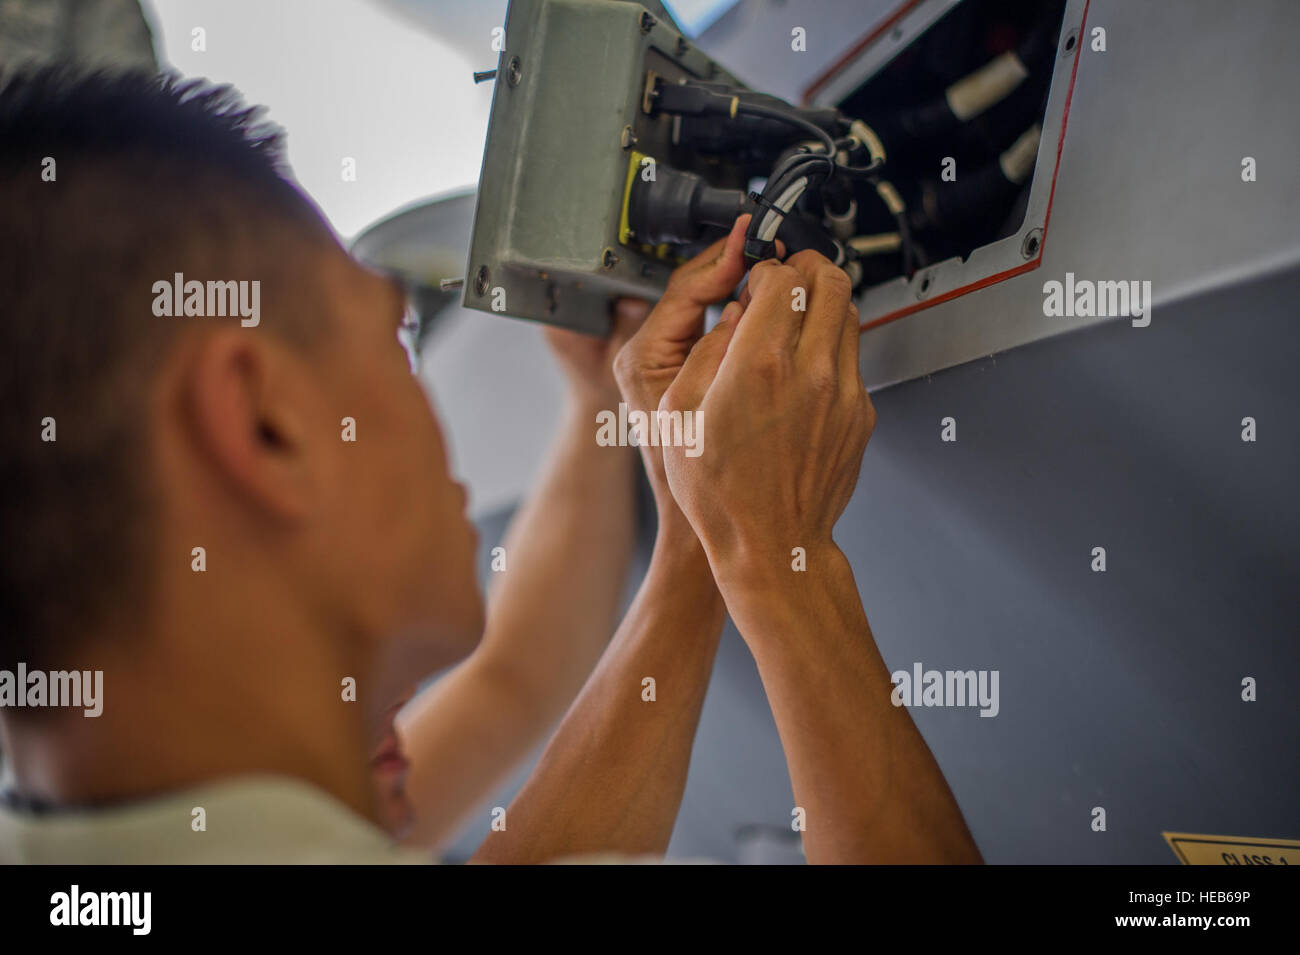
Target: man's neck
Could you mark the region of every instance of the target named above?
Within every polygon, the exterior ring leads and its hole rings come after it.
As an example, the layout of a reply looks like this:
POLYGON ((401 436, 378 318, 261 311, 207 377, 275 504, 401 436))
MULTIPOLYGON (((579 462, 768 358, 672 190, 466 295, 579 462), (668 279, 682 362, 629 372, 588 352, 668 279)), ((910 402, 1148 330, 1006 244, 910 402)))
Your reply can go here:
POLYGON ((348 660, 272 626, 244 629, 249 621, 223 628, 219 613, 200 626, 208 634, 180 639, 98 638, 85 642, 87 647, 111 647, 113 652, 88 650, 84 669, 103 670, 103 709, 99 717, 86 717, 81 709, 6 712, 2 722, 4 743, 18 794, 57 807, 99 806, 144 799, 243 775, 272 774, 294 777, 322 789, 372 821, 379 820, 366 763, 369 748, 359 704, 344 698, 342 680, 348 675, 363 683, 363 661, 348 660))

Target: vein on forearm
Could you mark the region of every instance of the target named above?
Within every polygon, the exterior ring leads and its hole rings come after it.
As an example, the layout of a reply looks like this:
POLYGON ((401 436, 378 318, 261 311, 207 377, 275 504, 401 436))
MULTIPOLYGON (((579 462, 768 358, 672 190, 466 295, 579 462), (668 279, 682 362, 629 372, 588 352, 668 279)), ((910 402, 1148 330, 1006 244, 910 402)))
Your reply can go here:
POLYGON ((693 739, 721 630, 722 606, 702 558, 675 563, 656 555, 638 596, 603 659, 560 726, 533 775, 508 810, 508 831, 493 834, 480 850, 477 861, 538 861, 586 851, 664 852, 685 785, 693 739), (653 703, 642 701, 642 678, 654 676, 658 695, 653 703))

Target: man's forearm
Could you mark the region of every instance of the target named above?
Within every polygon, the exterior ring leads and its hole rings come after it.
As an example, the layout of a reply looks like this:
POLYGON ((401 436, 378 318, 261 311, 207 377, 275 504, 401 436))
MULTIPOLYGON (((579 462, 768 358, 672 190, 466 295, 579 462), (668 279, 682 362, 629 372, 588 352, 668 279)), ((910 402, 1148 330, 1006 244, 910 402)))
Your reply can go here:
POLYGON ((626 449, 603 447, 596 443, 596 414, 600 409, 587 402, 566 404, 564 424, 536 492, 530 495, 514 518, 503 543, 506 571, 491 575, 486 630, 478 652, 494 658, 494 666, 513 668, 522 680, 531 676, 545 689, 560 688, 568 693, 536 693, 550 719, 558 717, 584 682, 615 628, 636 534, 635 479, 638 464, 636 454, 626 449))
POLYGON ((432 846, 536 745, 576 696, 614 630, 635 537, 635 455, 625 449, 600 447, 595 440, 595 407, 572 401, 538 486, 516 514, 504 542, 504 571, 492 574, 487 626, 479 648, 465 661, 410 703, 398 720, 405 752, 411 764, 406 789, 417 816, 409 843, 432 846))
POLYGON ((491 833, 472 861, 480 862, 539 862, 587 852, 663 853, 666 849, 685 784, 692 744, 721 631, 724 610, 701 550, 689 533, 678 543, 662 530, 647 576, 613 642, 554 736, 532 776, 508 809, 505 830, 491 833))
POLYGON ((785 750, 797 806, 806 810, 805 850, 810 863, 977 862, 981 859, 943 775, 906 709, 892 705, 890 675, 874 643, 848 561, 834 545, 808 550, 806 571, 796 572, 778 555, 759 561, 752 554, 742 562, 719 562, 719 580, 731 615, 753 652, 785 750))

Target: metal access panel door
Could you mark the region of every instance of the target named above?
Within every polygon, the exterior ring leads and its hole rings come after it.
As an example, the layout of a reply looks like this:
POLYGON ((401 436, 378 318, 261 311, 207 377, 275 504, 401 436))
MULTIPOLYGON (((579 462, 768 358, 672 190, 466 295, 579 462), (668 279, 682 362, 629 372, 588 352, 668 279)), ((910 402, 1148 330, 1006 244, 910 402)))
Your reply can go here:
POLYGON ((608 330, 610 300, 621 294, 657 299, 672 268, 669 262, 619 241, 621 212, 632 151, 661 155, 670 149, 672 119, 666 116, 650 117, 641 107, 648 70, 671 79, 690 77, 740 85, 739 81, 693 46, 656 2, 647 5, 621 0, 512 0, 509 6, 482 168, 463 298, 466 307, 602 334, 608 330))

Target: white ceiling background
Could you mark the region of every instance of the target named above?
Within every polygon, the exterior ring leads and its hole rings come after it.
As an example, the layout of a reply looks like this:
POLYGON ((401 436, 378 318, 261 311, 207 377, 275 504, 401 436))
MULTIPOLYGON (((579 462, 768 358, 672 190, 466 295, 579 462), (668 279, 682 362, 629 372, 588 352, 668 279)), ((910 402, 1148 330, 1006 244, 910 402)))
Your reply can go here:
POLYGON ((491 49, 491 25, 502 21, 506 3, 481 0, 439 3, 437 13, 448 28, 436 35, 402 14, 399 6, 353 0, 145 0, 143 5, 154 32, 160 62, 185 74, 234 84, 249 102, 267 105, 269 117, 288 132, 288 158, 299 181, 315 199, 341 236, 349 239, 375 220, 414 199, 477 183, 491 99, 491 83, 475 87, 470 73, 495 66, 497 55, 491 49), (357 180, 349 183, 342 179, 343 157, 356 159, 357 180), (206 30, 206 52, 193 51, 191 37, 195 27, 206 30))

